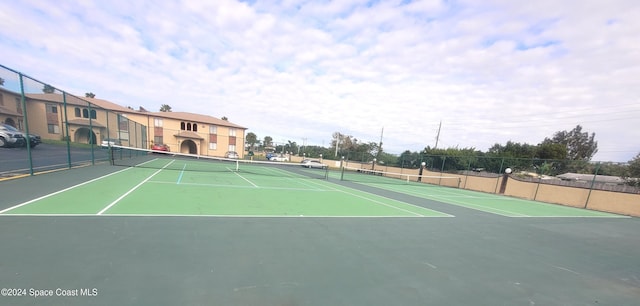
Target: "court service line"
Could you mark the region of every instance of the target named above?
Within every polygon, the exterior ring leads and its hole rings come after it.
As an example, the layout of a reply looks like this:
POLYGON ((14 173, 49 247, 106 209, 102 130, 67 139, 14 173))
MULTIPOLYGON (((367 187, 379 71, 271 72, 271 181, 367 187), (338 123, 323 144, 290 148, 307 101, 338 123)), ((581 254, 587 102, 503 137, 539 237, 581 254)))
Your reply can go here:
POLYGON ((107 206, 97 213, 97 215, 101 215, 106 211, 112 207, 128 195, 134 191, 157 174, 177 160, 172 160, 160 169, 159 169, 144 180, 138 184, 121 196, 107 206))
POLYGON ((45 195, 31 200, 0 211, 0 214, 7 212, 12 210, 32 203, 52 196, 65 192, 70 190, 84 185, 89 184, 102 179, 128 170, 133 168, 127 168, 120 170, 100 177, 74 185, 64 189, 45 195))
MULTIPOLYGON (((246 189, 256 189, 252 186, 242 185, 218 184, 196 183, 180 183, 184 186, 209 187, 221 187, 225 188, 246 189)), ((319 189, 314 186, 308 186, 309 188, 304 188, 282 187, 259 187, 260 189, 269 190, 282 190, 303 191, 328 192, 333 192, 333 190, 329 190, 319 189)), ((146 183, 157 184, 175 184, 174 182, 160 181, 151 180, 146 183)))
MULTIPOLYGON (((376 200, 365 197, 366 196, 359 195, 332 187, 326 186, 326 187, 334 190, 340 192, 356 197, 370 201, 374 203, 378 204, 392 208, 412 214, 419 216, 425 217, 424 215, 420 214, 401 208, 376 200)), ((385 199, 391 200, 397 202, 401 202, 399 201, 387 198, 385 199)), ((414 206, 416 206, 408 203, 404 203, 406 204, 414 206)), ((386 197, 378 196, 384 198, 386 197)), ((422 208, 420 209, 426 209, 424 208, 420 207, 422 208)), ((321 186, 323 185, 317 184, 321 186)))
POLYGON ((183 177, 185 169, 186 169, 186 163, 184 164, 179 176, 176 184, 180 184, 181 181, 183 177))
POLYGON ((499 215, 506 217, 514 217, 514 215, 524 217, 529 216, 524 214, 519 213, 486 206, 479 204, 470 203, 451 198, 445 195, 433 195, 425 193, 415 191, 411 190, 407 190, 400 188, 381 187, 379 183, 378 186, 372 186, 375 187, 419 197, 423 198, 428 199, 436 200, 446 204, 458 206, 466 208, 494 214, 499 215))
POLYGON ((251 181, 234 171, 229 168, 227 168, 228 170, 232 172, 236 175, 238 176, 252 185, 256 188, 259 188, 259 186, 258 186, 251 181))
POLYGON ((307 178, 303 176, 296 173, 294 173, 298 176, 292 176, 292 172, 277 168, 271 169, 269 168, 268 170, 276 174, 287 175, 282 177, 284 179, 288 181, 295 181, 295 182, 303 185, 306 186, 314 188, 318 188, 318 190, 323 190, 313 185, 305 183, 302 179, 306 179, 307 178))

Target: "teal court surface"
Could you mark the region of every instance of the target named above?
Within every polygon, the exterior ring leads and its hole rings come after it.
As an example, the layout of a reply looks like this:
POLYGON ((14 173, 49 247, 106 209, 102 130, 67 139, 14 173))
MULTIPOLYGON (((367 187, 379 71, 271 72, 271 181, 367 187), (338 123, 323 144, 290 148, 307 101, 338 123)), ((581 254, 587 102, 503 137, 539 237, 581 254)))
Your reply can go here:
POLYGON ((414 305, 636 305, 640 297, 640 237, 640 222, 635 218, 432 185, 354 175, 336 170, 308 169, 295 165, 205 161, 153 154, 114 166, 105 164, 0 182, 0 269, 1 305, 414 305), (53 291, 53 296, 35 297, 28 293, 53 291), (55 293, 78 292, 75 297, 55 293))
MULTIPOLYGON (((318 169, 305 169, 298 166, 273 163, 244 163, 240 166, 237 162, 175 159, 165 157, 159 158, 145 156, 143 160, 137 159, 134 167, 128 167, 0 210, 0 214, 23 215, 150 215, 203 216, 340 217, 454 217, 449 214, 388 196, 370 193, 351 187, 334 183, 346 177, 343 172, 318 169)), ((347 174, 348 182, 364 178, 360 184, 399 194, 437 201, 499 215, 513 217, 623 217, 617 215, 492 195, 452 188, 446 188, 411 182, 404 184, 400 181, 389 178, 347 174)))

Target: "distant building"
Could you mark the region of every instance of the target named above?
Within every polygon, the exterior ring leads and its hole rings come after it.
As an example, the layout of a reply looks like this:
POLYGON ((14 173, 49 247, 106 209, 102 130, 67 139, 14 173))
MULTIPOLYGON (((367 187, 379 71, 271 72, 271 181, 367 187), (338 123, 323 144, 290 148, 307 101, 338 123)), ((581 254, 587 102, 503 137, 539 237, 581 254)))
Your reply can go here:
MULTIPOLYGON (((27 119, 30 133, 39 134, 43 139, 56 140, 68 139, 73 142, 98 144, 105 139, 118 139, 122 145, 140 148, 149 148, 155 143, 162 143, 168 145, 171 151, 212 156, 223 156, 228 151, 235 151, 242 157, 244 153, 245 132, 247 128, 212 116, 183 112, 150 112, 141 107, 137 110, 119 105, 105 100, 52 93, 43 94, 26 94, 27 119)), ((0 87, 0 122, 6 123, 21 130, 25 130, 25 114, 22 108, 21 95, 0 87)))
POLYGON ((625 180, 620 177, 613 176, 586 174, 568 173, 557 175, 556 177, 563 180, 568 181, 575 181, 590 182, 594 181, 595 176, 595 182, 600 183, 618 185, 625 184, 625 180))

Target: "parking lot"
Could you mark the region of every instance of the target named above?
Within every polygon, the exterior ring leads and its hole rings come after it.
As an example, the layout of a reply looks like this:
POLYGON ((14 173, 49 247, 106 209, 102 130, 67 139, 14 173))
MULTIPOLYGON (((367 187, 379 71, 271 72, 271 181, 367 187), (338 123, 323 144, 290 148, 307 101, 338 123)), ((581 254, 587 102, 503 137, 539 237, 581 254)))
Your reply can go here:
POLYGON ((107 150, 102 149, 98 146, 93 147, 93 151, 90 147, 84 148, 71 147, 68 151, 66 144, 51 144, 43 143, 31 149, 31 162, 30 162, 27 147, 5 148, 0 148, 0 178, 9 177, 21 174, 26 174, 30 173, 30 167, 33 167, 33 173, 57 169, 67 168, 71 166, 77 166, 94 162, 106 162, 108 158, 107 150))

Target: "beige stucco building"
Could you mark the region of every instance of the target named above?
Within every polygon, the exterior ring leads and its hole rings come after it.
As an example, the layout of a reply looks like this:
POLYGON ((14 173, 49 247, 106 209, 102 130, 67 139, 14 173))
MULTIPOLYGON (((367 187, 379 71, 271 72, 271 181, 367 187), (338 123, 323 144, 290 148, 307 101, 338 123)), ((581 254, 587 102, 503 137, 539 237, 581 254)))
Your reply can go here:
POLYGON ((43 139, 56 140, 64 140, 69 139, 73 142, 98 144, 105 139, 113 139, 125 146, 141 148, 150 148, 155 143, 167 144, 172 152, 177 152, 213 156, 224 156, 227 151, 235 151, 243 158, 246 128, 228 121, 206 115, 183 112, 149 112, 142 109, 134 110, 105 100, 93 98, 80 98, 70 95, 53 93, 43 94, 26 94, 26 118, 22 108, 21 97, 19 93, 9 91, 0 87, 0 121, 25 131, 27 119, 30 133, 39 134, 43 139))

